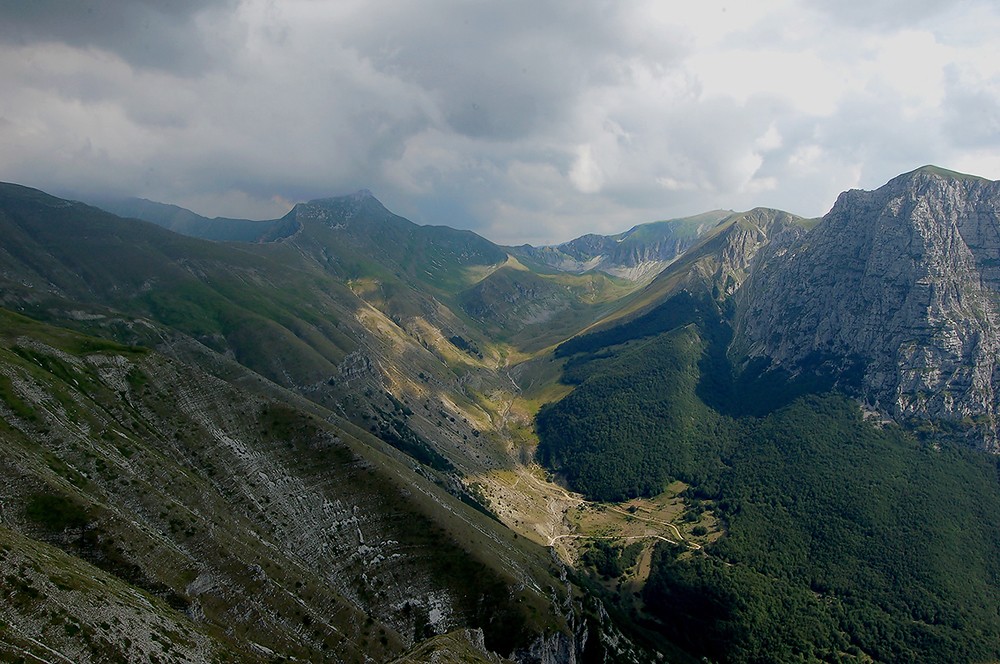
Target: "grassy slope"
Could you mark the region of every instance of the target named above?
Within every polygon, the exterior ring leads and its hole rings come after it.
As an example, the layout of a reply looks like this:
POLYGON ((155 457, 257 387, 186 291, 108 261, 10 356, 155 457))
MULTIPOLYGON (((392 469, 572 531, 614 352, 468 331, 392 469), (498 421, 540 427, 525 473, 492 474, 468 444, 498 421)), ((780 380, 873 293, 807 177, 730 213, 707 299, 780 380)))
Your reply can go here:
POLYGON ((0 260, 8 273, 19 277, 6 284, 7 297, 36 315, 57 318, 72 305, 108 305, 128 314, 149 317, 196 338, 217 350, 230 350, 262 374, 280 381, 287 370, 303 383, 330 374, 331 366, 357 347, 338 327, 350 313, 351 293, 341 285, 294 266, 270 261, 237 249, 186 238, 143 223, 123 220, 80 204, 68 204, 35 191, 5 186, 0 222, 6 238, 0 260), (261 350, 281 347, 286 366, 275 366, 272 358, 261 350))
POLYGON ((490 422, 480 404, 490 385, 501 382, 495 371, 497 353, 483 359, 471 357, 447 341, 453 334, 483 342, 468 325, 438 301, 394 276, 378 284, 376 298, 353 282, 356 292, 343 282, 343 276, 316 258, 325 241, 333 242, 337 232, 313 223, 301 245, 288 242, 238 248, 184 238, 152 226, 116 218, 84 205, 66 203, 30 189, 7 187, 0 221, 7 238, 0 260, 7 274, 19 277, 3 284, 7 303, 42 318, 135 343, 155 345, 182 334, 232 358, 269 379, 301 392, 322 405, 351 413, 359 424, 362 416, 381 416, 358 395, 391 391, 401 398, 438 400, 474 424, 442 441, 454 452, 474 458, 473 451, 460 449, 460 442, 490 422), (362 298, 368 297, 385 310, 374 308, 362 298), (152 319, 158 326, 134 319, 152 319))
MULTIPOLYGON (((178 246, 171 252, 159 251, 167 237, 138 224, 122 225, 80 205, 67 210, 58 233, 39 238, 46 251, 53 249, 52 263, 37 271, 44 276, 71 255, 76 262, 59 286, 66 287, 76 273, 91 282, 93 273, 110 268, 114 275, 102 284, 114 283, 122 266, 147 267, 191 255, 190 274, 172 274, 152 283, 134 275, 130 283, 141 284, 145 308, 131 307, 209 341, 218 337, 250 347, 243 354, 248 360, 262 355, 253 346, 281 344, 300 345, 281 330, 267 329, 277 322, 310 345, 312 339, 330 335, 330 325, 311 335, 300 333, 305 311, 303 295, 322 300, 310 309, 348 315, 357 306, 348 293, 336 292, 344 283, 357 284, 354 293, 392 319, 404 323, 446 309, 435 327, 474 340, 480 348, 499 340, 529 354, 558 342, 609 313, 636 285, 601 274, 578 275, 524 268, 505 251, 473 233, 437 226, 418 226, 388 211, 376 199, 361 194, 312 202, 298 207, 284 220, 299 226, 297 234, 280 242, 210 248, 175 237, 169 242, 178 246), (117 256, 97 268, 79 260, 75 243, 59 251, 59 241, 74 239, 73 223, 95 226, 95 238, 107 233, 153 247, 157 255, 117 256), (233 339, 232 328, 260 328, 264 343, 233 339), (245 302, 247 281, 254 283, 261 297, 245 302)), ((688 237, 719 214, 712 213, 686 219, 635 227, 623 242, 647 241, 652 231, 667 223, 681 236, 688 237)), ((53 213, 54 198, 42 205, 46 218, 53 213)), ((320 356, 330 359, 329 349, 317 348, 320 356)), ((27 233, 38 238, 38 229, 31 225, 27 233)), ((37 244, 23 254, 39 254, 37 244)), ((351 343, 336 345, 349 353, 351 343)), ((39 191, 33 203, 45 201, 39 191)), ((98 283, 99 294, 108 292, 98 283)), ((100 247, 89 248, 98 256, 100 247)), ((315 355, 303 364, 315 363, 315 355)))
POLYGON ((57 574, 75 578, 90 564, 104 571, 83 572, 147 596, 152 607, 139 618, 163 634, 182 634, 163 646, 177 657, 211 651, 239 653, 241 661, 260 655, 251 640, 284 655, 312 657, 325 650, 341 662, 391 653, 436 629, 469 625, 484 628, 488 646, 507 652, 539 634, 559 629, 560 618, 552 613, 546 583, 552 583, 543 554, 414 473, 395 451, 346 423, 338 429, 298 407, 267 400, 144 350, 121 347, 0 311, 0 420, 4 505, 20 506, 3 512, 4 544, 17 555, 4 558, 8 603, 0 620, 17 632, 59 649, 106 662, 109 653, 133 660, 150 644, 126 638, 136 622, 97 619, 102 593, 77 596, 53 628, 43 610, 57 574), (40 555, 56 560, 48 582, 29 570, 40 555), (194 625, 180 611, 205 616, 194 625), (231 404, 242 403, 240 418, 232 416, 231 404), (17 543, 25 536, 35 543, 30 550, 17 543), (69 555, 51 553, 41 541, 69 555))
POLYGON ((509 344, 521 352, 533 353, 566 339, 580 329, 601 318, 616 306, 619 300, 635 288, 632 284, 601 274, 575 275, 565 273, 540 274, 523 268, 520 263, 513 261, 496 270, 458 295, 457 303, 489 337, 509 344))
POLYGON ((678 239, 693 240, 699 237, 703 233, 706 226, 711 227, 716 225, 732 212, 716 210, 697 215, 678 219, 654 222, 639 225, 615 238, 621 237, 624 243, 633 244, 654 240, 668 234, 666 232, 669 228, 669 237, 678 239))
MULTIPOLYGON (((2 301, 39 318, 131 343, 157 347, 193 362, 206 362, 205 346, 345 417, 368 431, 375 431, 426 460, 445 455, 458 471, 450 490, 470 497, 479 474, 521 467, 522 448, 510 449, 508 427, 510 406, 516 387, 507 374, 508 364, 521 358, 507 346, 491 343, 475 321, 448 303, 449 292, 410 280, 398 265, 364 256, 344 238, 340 224, 306 219, 301 233, 292 240, 264 245, 224 246, 181 237, 146 224, 118 219, 92 208, 55 199, 35 190, 11 186, 4 188, 0 216, 5 238, 0 254, 4 275, 2 301), (478 349, 480 356, 459 347, 463 341, 478 349)), ((475 253, 462 255, 467 241, 475 248, 486 241, 467 233, 444 243, 453 259, 441 263, 464 286, 490 272, 475 253)), ((384 213, 407 234, 419 227, 384 213)), ((233 380, 229 367, 215 367, 216 374, 233 380)), ((387 251, 398 258, 400 248, 386 242, 387 251)))

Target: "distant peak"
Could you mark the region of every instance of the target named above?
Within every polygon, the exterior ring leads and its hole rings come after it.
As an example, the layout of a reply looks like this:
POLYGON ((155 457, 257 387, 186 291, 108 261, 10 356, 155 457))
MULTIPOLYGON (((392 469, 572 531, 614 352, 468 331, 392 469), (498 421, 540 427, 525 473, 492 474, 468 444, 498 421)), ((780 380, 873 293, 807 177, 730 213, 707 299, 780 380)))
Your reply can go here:
POLYGON ((978 176, 950 170, 934 165, 926 165, 898 177, 901 179, 910 179, 916 176, 931 176, 944 179, 964 181, 977 181, 988 182, 988 179, 978 176))
POLYGON ((318 206, 341 205, 346 204, 357 205, 371 202, 380 203, 371 191, 367 189, 360 189, 352 193, 335 196, 313 199, 308 201, 307 205, 318 206))
POLYGON ((311 220, 318 221, 331 225, 349 223, 354 224, 372 222, 376 220, 381 221, 396 217, 367 189, 361 189, 352 193, 331 197, 314 199, 307 202, 297 204, 289 214, 299 221, 311 220))

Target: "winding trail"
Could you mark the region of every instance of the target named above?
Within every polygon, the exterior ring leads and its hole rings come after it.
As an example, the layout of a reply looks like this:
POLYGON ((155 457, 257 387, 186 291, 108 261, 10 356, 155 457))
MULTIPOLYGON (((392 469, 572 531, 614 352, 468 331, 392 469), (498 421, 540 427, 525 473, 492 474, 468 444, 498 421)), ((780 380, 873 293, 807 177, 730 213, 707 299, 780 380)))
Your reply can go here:
POLYGON ((618 540, 635 540, 656 539, 667 542, 671 544, 678 544, 678 542, 669 539, 660 535, 647 535, 617 536, 613 535, 607 536, 597 536, 574 534, 563 534, 550 537, 548 546, 554 546, 555 542, 561 539, 595 539, 618 540))
POLYGON ((690 549, 699 550, 703 547, 696 543, 688 541, 674 524, 669 522, 661 521, 645 517, 638 516, 616 507, 609 507, 610 510, 627 516, 637 520, 643 521, 671 528, 680 541, 687 545, 690 549))

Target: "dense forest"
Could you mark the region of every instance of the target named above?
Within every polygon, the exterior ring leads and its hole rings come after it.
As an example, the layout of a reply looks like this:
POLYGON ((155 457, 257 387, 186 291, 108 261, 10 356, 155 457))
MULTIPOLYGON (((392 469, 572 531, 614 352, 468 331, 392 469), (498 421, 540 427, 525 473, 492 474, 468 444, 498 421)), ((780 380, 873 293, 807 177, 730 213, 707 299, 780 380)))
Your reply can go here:
POLYGON ((846 385, 821 371, 791 382, 757 367, 735 378, 722 349, 726 342, 725 313, 685 295, 636 323, 578 340, 561 351, 568 359, 564 380, 577 385, 573 393, 539 413, 540 459, 564 476, 571 487, 601 501, 656 494, 673 478, 686 481, 690 502, 711 501, 727 535, 701 552, 661 545, 643 599, 666 633, 696 654, 721 662, 877 660, 937 662, 986 661, 1000 658, 1000 479, 996 458, 944 442, 921 440, 897 427, 866 422, 857 403, 830 387, 846 385), (653 334, 653 319, 673 325, 653 334))

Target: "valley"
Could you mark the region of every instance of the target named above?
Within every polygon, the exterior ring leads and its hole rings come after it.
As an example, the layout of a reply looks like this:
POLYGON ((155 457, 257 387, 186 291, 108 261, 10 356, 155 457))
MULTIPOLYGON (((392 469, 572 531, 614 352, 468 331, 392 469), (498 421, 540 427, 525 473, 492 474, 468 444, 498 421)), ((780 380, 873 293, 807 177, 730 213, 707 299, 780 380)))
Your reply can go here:
POLYGON ((2 479, 0 657, 83 661, 441 661, 527 662, 990 661, 1000 657, 1000 473, 996 453, 997 368, 1000 184, 925 166, 872 192, 846 192, 822 220, 764 208, 653 222, 615 236, 587 236, 553 247, 501 247, 471 232, 412 223, 388 211, 370 192, 300 203, 280 220, 210 220, 151 202, 104 203, 110 212, 15 185, 0 186, 0 475, 2 479))

